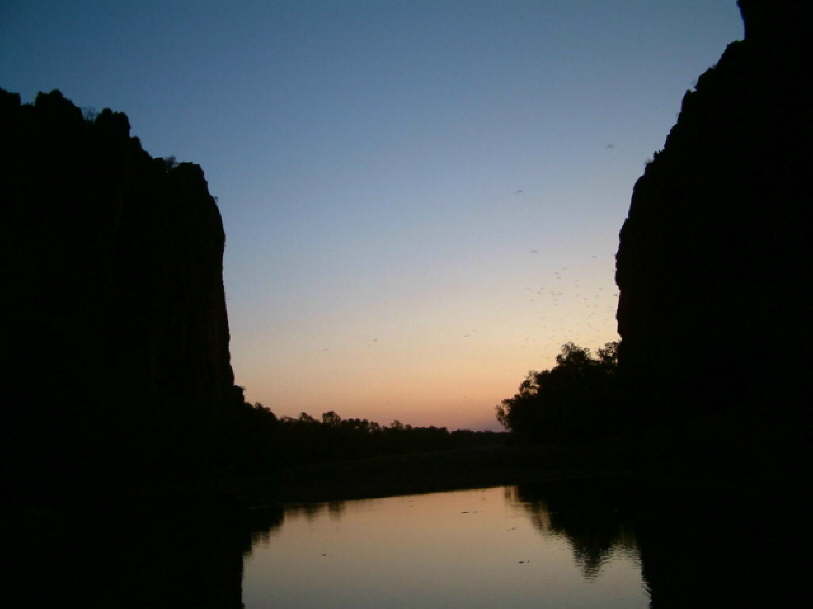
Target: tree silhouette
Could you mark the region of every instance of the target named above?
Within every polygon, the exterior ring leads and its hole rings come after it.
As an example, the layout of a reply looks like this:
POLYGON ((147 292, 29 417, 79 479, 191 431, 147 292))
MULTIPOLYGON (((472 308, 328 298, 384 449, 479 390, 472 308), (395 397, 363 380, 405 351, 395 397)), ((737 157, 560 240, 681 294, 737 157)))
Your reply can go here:
POLYGON ((585 439, 606 431, 612 406, 616 400, 617 343, 606 343, 594 357, 589 349, 580 347, 571 342, 564 344, 556 358, 556 366, 550 370, 529 372, 518 388, 518 393, 511 398, 504 399, 497 408, 497 419, 508 430, 533 441, 576 439, 585 439))

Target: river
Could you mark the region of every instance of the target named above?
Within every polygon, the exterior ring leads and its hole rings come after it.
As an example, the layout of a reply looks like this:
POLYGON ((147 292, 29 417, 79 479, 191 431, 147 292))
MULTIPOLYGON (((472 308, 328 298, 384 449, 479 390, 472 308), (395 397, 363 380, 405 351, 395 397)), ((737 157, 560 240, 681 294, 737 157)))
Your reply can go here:
POLYGON ((587 481, 510 486, 322 503, 289 503, 251 512, 187 502, 170 509, 165 504, 135 509, 27 510, 22 517, 5 522, 4 537, 10 562, 7 594, 26 599, 23 606, 40 607, 76 604, 89 608, 304 609, 426 609, 621 608, 794 607, 807 593, 806 503, 764 488, 744 493, 705 489, 663 489, 587 481))
POLYGON ((289 505, 279 526, 256 537, 244 565, 243 600, 247 609, 294 608, 411 608, 480 608, 601 607, 605 609, 647 607, 649 601, 633 534, 620 529, 607 537, 600 533, 594 538, 573 539, 545 503, 523 496, 516 487, 493 488, 319 504, 289 505))

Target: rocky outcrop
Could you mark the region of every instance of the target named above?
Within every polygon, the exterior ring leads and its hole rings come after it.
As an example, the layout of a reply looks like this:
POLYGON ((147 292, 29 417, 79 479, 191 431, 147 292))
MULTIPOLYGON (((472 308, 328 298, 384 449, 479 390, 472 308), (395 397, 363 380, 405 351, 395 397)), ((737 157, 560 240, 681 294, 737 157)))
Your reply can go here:
POLYGON ((806 362, 811 337, 810 306, 806 295, 810 272, 810 144, 813 121, 807 29, 811 20, 808 2, 743 0, 739 2, 745 23, 745 40, 731 43, 716 65, 700 76, 695 89, 685 94, 678 121, 634 188, 630 210, 620 234, 616 279, 620 292, 618 327, 621 336, 620 365, 639 392, 642 408, 653 418, 700 413, 736 412, 740 419, 751 417, 755 425, 763 424, 767 417, 803 416, 809 383, 806 362))
POLYGON ((127 116, 107 109, 90 118, 57 91, 38 95, 33 105, 22 105, 18 95, 0 91, 0 130, 3 134, 2 200, 3 284, 5 294, 3 360, 7 451, 5 463, 11 474, 28 478, 89 477, 94 470, 107 477, 191 471, 203 466, 224 416, 241 402, 229 361, 229 334, 222 279, 224 235, 220 214, 199 166, 150 157, 131 134, 127 116))

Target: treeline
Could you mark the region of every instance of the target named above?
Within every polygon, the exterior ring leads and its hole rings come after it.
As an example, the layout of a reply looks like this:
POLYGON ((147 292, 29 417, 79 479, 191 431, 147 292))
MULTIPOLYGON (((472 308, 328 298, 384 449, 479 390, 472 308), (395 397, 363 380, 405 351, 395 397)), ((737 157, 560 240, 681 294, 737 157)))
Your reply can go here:
POLYGON ((449 431, 446 427, 420 427, 402 423, 396 420, 387 426, 361 418, 344 419, 334 411, 329 411, 316 418, 304 412, 297 417, 278 417, 269 409, 258 403, 253 405, 246 403, 241 412, 235 416, 231 440, 232 451, 225 463, 243 473, 259 473, 272 471, 281 467, 404 454, 444 451, 505 443, 506 434, 502 432, 462 430, 449 431))
POLYGON ((560 354, 556 358, 556 365, 550 370, 530 371, 513 397, 505 399, 497 407, 497 420, 516 437, 533 442, 585 441, 610 434, 622 427, 624 418, 620 417, 621 391, 618 370, 618 342, 608 342, 594 354, 587 348, 580 347, 571 342, 562 346, 560 354))

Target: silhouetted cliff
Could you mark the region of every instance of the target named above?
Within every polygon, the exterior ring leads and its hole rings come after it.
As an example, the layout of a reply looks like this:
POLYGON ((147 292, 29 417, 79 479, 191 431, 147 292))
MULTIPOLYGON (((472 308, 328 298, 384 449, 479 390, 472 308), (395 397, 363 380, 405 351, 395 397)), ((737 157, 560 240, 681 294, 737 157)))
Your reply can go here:
POLYGON ((6 377, 4 391, 5 467, 12 478, 34 478, 33 485, 47 485, 54 480, 92 480, 163 475, 185 475, 206 468, 215 451, 216 429, 230 410, 243 403, 240 391, 234 388, 228 348, 229 336, 222 280, 223 226, 200 166, 150 157, 130 134, 127 116, 107 109, 90 119, 57 91, 38 95, 33 105, 21 105, 19 96, 0 90, 0 130, 3 134, 2 201, 3 282, 5 297, 3 318, 2 365, 6 377))
POLYGON ((769 430, 773 422, 788 422, 777 441, 805 417, 809 383, 806 360, 811 337, 810 308, 806 295, 810 271, 810 143, 811 139, 810 46, 805 37, 810 23, 810 4, 799 1, 740 0, 745 25, 745 40, 730 43, 718 63, 699 77, 695 90, 685 93, 678 121, 634 188, 630 210, 620 234, 616 279, 620 289, 618 326, 621 337, 620 364, 638 395, 639 416, 668 422, 700 415, 727 421, 714 431, 746 438, 760 428, 769 430), (727 427, 733 421, 744 429, 727 427))

